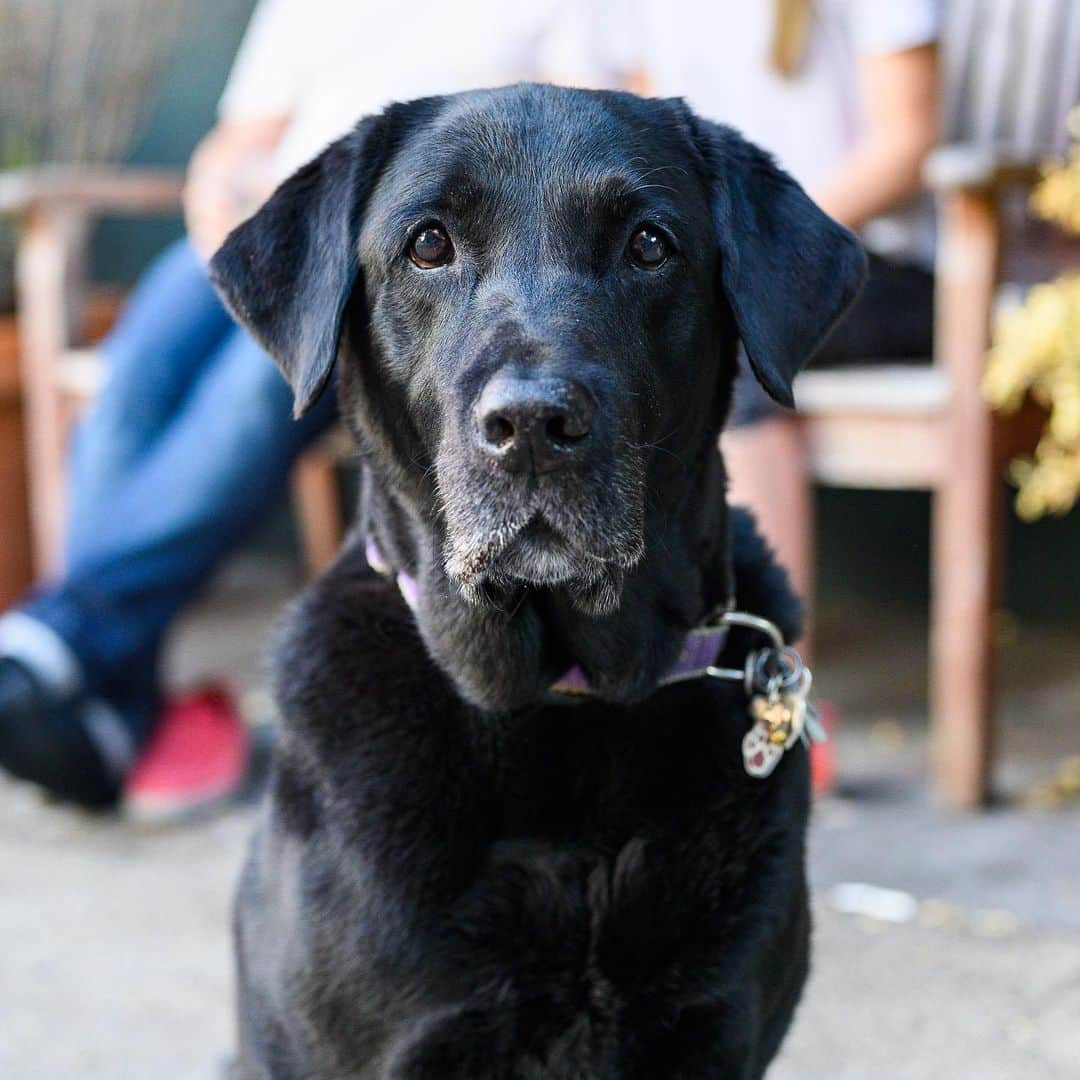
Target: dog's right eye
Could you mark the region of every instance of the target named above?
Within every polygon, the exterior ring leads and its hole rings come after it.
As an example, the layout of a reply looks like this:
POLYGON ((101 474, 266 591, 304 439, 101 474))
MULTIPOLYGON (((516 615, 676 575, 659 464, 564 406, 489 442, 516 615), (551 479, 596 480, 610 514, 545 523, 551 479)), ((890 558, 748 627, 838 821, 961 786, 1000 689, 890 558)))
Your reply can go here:
POLYGON ((432 269, 447 264, 453 256, 453 246, 444 228, 437 223, 423 225, 413 233, 409 244, 408 253, 414 264, 423 269, 432 269))
POLYGON ((650 271, 658 269, 667 261, 671 253, 670 245, 666 237, 657 227, 647 223, 639 227, 631 237, 628 247, 630 259, 639 268, 650 271))

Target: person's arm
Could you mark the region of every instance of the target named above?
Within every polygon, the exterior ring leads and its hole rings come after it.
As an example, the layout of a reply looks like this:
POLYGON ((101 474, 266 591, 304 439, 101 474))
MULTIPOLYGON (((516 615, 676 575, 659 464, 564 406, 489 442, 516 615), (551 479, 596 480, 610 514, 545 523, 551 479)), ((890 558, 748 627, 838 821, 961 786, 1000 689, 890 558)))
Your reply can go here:
POLYGON ((923 161, 937 140, 938 55, 936 45, 928 44, 896 52, 869 54, 862 59, 859 70, 865 134, 812 195, 827 213, 850 228, 857 229, 876 216, 898 207, 921 190, 921 172, 923 161))
POLYGON ((271 193, 269 158, 288 124, 288 116, 223 118, 199 143, 189 163, 183 199, 186 225, 190 240, 201 257, 208 260, 233 227, 252 213, 271 193))
POLYGON ((310 36, 305 32, 310 19, 305 0, 259 0, 246 30, 218 106, 219 121, 197 147, 189 164, 184 205, 189 236, 199 254, 208 260, 232 228, 249 215, 271 194, 273 186, 270 160, 285 131, 309 73, 310 36))

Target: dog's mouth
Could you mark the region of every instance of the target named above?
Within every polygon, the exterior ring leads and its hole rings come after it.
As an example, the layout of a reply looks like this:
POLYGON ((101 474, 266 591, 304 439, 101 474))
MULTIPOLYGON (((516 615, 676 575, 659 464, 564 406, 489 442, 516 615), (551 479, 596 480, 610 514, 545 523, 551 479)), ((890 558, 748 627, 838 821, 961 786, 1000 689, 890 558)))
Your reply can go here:
POLYGON ((577 608, 593 615, 605 615, 619 606, 624 572, 640 558, 639 548, 630 555, 612 559, 584 550, 538 513, 509 535, 503 530, 501 547, 496 541, 464 554, 453 548, 448 554, 446 570, 457 583, 462 595, 473 604, 500 604, 506 594, 524 586, 566 590, 577 608))
POLYGON ((511 578, 538 585, 553 585, 563 583, 578 575, 581 559, 564 536, 540 515, 536 515, 510 541, 497 560, 500 572, 511 578))
POLYGON ((523 587, 566 589, 577 609, 593 615, 607 614, 617 608, 621 595, 624 573, 640 559, 643 546, 638 532, 636 540, 624 544, 620 550, 596 550, 582 545, 582 539, 557 526, 543 513, 535 513, 509 527, 505 522, 478 543, 448 540, 445 563, 446 571, 468 602, 479 604, 504 602, 507 593, 523 587))
POLYGON ((543 515, 537 515, 530 520, 510 541, 494 561, 493 574, 514 583, 543 587, 567 586, 576 589, 598 577, 602 577, 610 561, 574 545, 566 534, 557 529, 543 515))

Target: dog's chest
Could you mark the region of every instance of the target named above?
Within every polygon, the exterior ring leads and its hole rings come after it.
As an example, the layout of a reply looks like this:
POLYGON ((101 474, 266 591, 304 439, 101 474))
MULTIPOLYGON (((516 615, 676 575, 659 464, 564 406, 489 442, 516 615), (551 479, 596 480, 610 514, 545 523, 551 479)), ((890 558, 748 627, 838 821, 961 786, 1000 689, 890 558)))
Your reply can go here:
POLYGON ((737 742, 699 718, 651 717, 644 722, 582 709, 538 716, 503 741, 491 774, 493 825, 472 880, 446 914, 447 942, 460 941, 472 964, 479 958, 516 979, 550 980, 558 970, 583 993, 600 997, 628 982, 637 986, 657 976, 685 942, 724 941, 743 897, 747 877, 759 870, 763 846, 771 831, 771 801, 741 773, 737 742))
MULTIPOLYGON (((690 687, 630 711, 587 705, 520 716, 479 746, 452 714, 403 732, 403 721, 386 726, 385 753, 374 754, 374 722, 367 724, 363 753, 329 742, 310 793, 284 757, 275 792, 270 840, 253 868, 250 904, 241 903, 241 937, 258 956, 268 940, 287 941, 293 1011, 344 1059, 367 1053, 340 1029, 340 1016, 355 1016, 351 1031, 368 1030, 386 1054, 443 1058, 449 1051, 444 1041, 531 1060, 592 1064, 537 1072, 537 1076, 610 1075, 615 1053, 663 1036, 703 991, 717 1000, 754 983, 743 944, 749 938, 782 936, 801 876, 802 799, 789 797, 806 779, 784 767, 762 784, 743 773, 739 744, 746 720, 725 690, 705 699, 690 687), (754 898, 755 880, 784 878, 792 883, 763 904, 754 898), (295 898, 264 922, 270 894, 295 898), (318 796, 332 784, 333 800, 318 796)), ((459 1075, 520 1075, 485 1058, 459 1075)))
MULTIPOLYGON (((706 988, 715 1001, 743 991, 757 976, 741 949, 749 928, 776 916, 747 903, 755 877, 767 872, 772 841, 769 801, 733 779, 722 763, 709 769, 701 759, 722 749, 713 739, 684 746, 658 730, 650 737, 605 738, 601 725, 567 739, 550 722, 506 745, 496 771, 499 819, 468 887, 446 909, 432 913, 436 928, 423 944, 426 985, 441 987, 432 1010, 457 1002, 484 1031, 508 1033, 523 1060, 576 1062, 583 1071, 537 1071, 538 1076, 616 1075, 626 1048, 662 1040, 706 988), (699 759, 688 764, 686 750, 699 759)), ((585 713, 564 723, 588 724, 585 713)))

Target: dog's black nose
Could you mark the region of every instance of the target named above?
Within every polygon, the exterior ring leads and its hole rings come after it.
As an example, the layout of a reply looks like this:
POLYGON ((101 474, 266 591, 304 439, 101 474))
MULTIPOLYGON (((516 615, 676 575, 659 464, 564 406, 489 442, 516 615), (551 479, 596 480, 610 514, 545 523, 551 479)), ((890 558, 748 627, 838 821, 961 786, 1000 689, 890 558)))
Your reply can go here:
POLYGON ((480 446, 486 454, 511 471, 546 473, 571 463, 580 453, 590 433, 595 406, 592 396, 578 383, 559 378, 534 378, 500 372, 487 384, 477 404, 476 415, 480 446))

